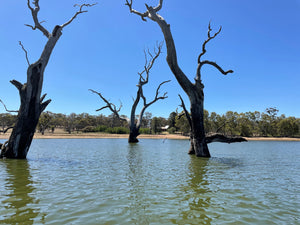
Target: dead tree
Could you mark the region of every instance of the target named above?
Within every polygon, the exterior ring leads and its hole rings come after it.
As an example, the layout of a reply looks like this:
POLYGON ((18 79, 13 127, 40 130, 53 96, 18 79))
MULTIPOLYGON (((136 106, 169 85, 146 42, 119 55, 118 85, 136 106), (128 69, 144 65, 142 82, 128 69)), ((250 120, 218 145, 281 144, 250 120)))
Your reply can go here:
POLYGON ((145 61, 144 70, 138 73, 139 75, 139 81, 137 85, 138 88, 136 97, 132 106, 131 111, 130 118, 124 119, 119 116, 119 112, 121 109, 122 105, 118 108, 101 95, 103 94, 90 89, 94 93, 98 94, 102 100, 107 104, 103 107, 95 111, 99 111, 108 108, 120 119, 128 122, 130 130, 128 141, 130 143, 134 143, 139 142, 137 138, 140 133, 139 132, 145 110, 151 105, 157 101, 167 98, 167 93, 165 93, 161 96, 159 96, 159 91, 162 85, 170 81, 170 80, 162 82, 158 87, 154 98, 151 102, 147 103, 146 97, 144 95, 143 90, 143 86, 147 84, 149 80, 150 71, 154 64, 156 60, 161 53, 162 44, 158 44, 157 51, 154 51, 154 56, 149 50, 148 53, 150 60, 147 59, 147 54, 145 51, 145 61), (136 109, 141 99, 143 100, 143 106, 140 112, 137 121, 135 116, 136 114, 136 109))
MULTIPOLYGON (((204 94, 203 92, 204 86, 201 79, 201 68, 205 65, 210 65, 216 68, 220 72, 224 75, 234 72, 232 70, 224 71, 217 63, 210 61, 206 60, 202 61, 202 56, 204 56, 206 52, 206 47, 207 43, 216 37, 221 31, 221 27, 216 33, 212 35, 211 32, 212 30, 209 24, 208 31, 208 36, 202 46, 202 51, 198 57, 198 65, 195 79, 195 83, 191 82, 186 75, 181 69, 178 64, 177 59, 177 55, 175 45, 171 31, 170 26, 158 12, 162 9, 163 0, 159 0, 159 4, 155 7, 150 6, 146 5, 147 10, 143 13, 136 10, 132 8, 132 0, 126 0, 126 4, 129 8, 130 12, 140 16, 143 21, 146 21, 146 17, 150 19, 157 23, 161 29, 166 43, 167 51, 167 56, 166 60, 172 72, 176 78, 178 82, 182 88, 188 96, 190 101, 190 115, 191 137, 190 142, 191 144, 189 152, 191 154, 195 154, 200 157, 210 157, 210 155, 205 135, 204 124, 204 94)), ((221 140, 219 138, 215 140, 221 140)))
POLYGON ((38 17, 38 14, 40 10, 39 0, 34 0, 32 4, 27 0, 27 6, 31 12, 34 23, 34 25, 25 25, 30 27, 34 30, 40 30, 47 39, 47 41, 39 59, 34 64, 30 64, 27 56, 27 52, 21 43, 20 44, 25 52, 26 54, 26 59, 28 63, 27 76, 27 82, 23 84, 15 80, 9 81, 19 90, 20 100, 20 106, 18 113, 17 120, 8 141, 1 145, 1 157, 22 159, 26 158, 30 146, 41 114, 50 102, 51 100, 45 100, 46 94, 41 96, 44 72, 50 58, 52 52, 57 42, 61 36, 63 28, 70 24, 79 14, 87 12, 84 8, 93 6, 95 4, 88 4, 76 5, 79 9, 70 20, 63 24, 55 26, 52 32, 49 32, 42 24, 38 17))

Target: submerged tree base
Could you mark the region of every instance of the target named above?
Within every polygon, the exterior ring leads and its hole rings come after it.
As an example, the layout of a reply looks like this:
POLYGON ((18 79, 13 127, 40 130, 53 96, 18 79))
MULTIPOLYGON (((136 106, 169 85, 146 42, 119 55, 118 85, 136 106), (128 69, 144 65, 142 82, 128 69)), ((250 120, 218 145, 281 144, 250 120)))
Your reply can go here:
POLYGON ((137 136, 140 134, 137 132, 138 133, 134 132, 130 132, 130 134, 128 140, 129 143, 138 143, 139 141, 137 138, 137 136))
POLYGON ((195 155, 198 157, 202 157, 207 158, 211 157, 208 149, 207 144, 214 142, 221 142, 231 144, 229 143, 243 142, 247 142, 247 140, 245 138, 241 137, 229 137, 219 134, 212 134, 214 135, 206 136, 205 139, 206 143, 205 146, 201 146, 198 148, 202 150, 200 151, 196 151, 197 149, 195 151, 195 145, 192 143, 194 142, 192 138, 191 139, 191 146, 189 150, 188 154, 193 155, 197 154, 195 155))

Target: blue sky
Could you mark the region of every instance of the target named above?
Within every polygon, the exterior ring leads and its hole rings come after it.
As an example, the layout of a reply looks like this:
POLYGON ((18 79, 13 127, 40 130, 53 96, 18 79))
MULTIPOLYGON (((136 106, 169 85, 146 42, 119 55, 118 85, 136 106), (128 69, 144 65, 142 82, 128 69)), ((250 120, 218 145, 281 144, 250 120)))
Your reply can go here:
MULTIPOLYGON (((239 112, 256 111, 263 111, 268 107, 277 107, 282 115, 300 117, 300 0, 255 0, 251 1, 231 0, 188 0, 184 1, 174 0, 165 0, 161 14, 170 25, 177 49, 179 65, 190 79, 194 78, 197 65, 197 58, 207 34, 207 27, 210 20, 215 31, 222 25, 222 32, 207 45, 206 59, 216 62, 226 70, 231 68, 235 73, 224 76, 214 69, 208 66, 203 69, 202 74, 205 90, 205 108, 210 112, 224 113, 230 110, 239 112)), ((88 13, 82 14, 70 25, 63 30, 63 34, 55 48, 45 72, 43 92, 48 94, 52 101, 46 110, 68 114, 73 112, 78 113, 86 112, 92 114, 97 114, 96 109, 104 105, 98 96, 87 90, 91 88, 99 92, 116 104, 123 103, 121 114, 129 115, 138 80, 138 72, 142 70, 144 65, 144 48, 153 49, 157 41, 162 41, 163 37, 158 25, 152 21, 143 22, 138 16, 131 14, 122 0, 102 0, 94 7, 90 8, 88 13)), ((21 40, 28 53, 31 64, 37 60, 47 40, 40 31, 32 30, 23 24, 33 24, 26 0, 11 0, 1 2, 0 15, 0 80, 1 86, 0 97, 10 109, 17 109, 19 105, 19 97, 16 88, 8 82, 13 79, 26 82, 27 63, 24 52, 18 44, 21 40)), ((166 62, 166 50, 164 45, 163 52, 156 62, 151 72, 149 84, 143 89, 149 102, 154 96, 156 87, 164 80, 173 80, 162 87, 161 92, 168 92, 168 98, 151 106, 148 111, 155 116, 168 117, 180 104, 178 94, 182 94, 188 106, 188 99, 177 83, 166 62)), ((39 19, 47 21, 43 24, 50 32, 55 25, 64 23, 72 17, 76 10, 73 5, 84 1, 66 0, 40 0, 39 19)), ((144 1, 136 0, 133 7, 144 12, 144 1)), ((158 1, 146 1, 146 3, 156 5, 158 1)), ((107 115, 111 113, 106 109, 103 114, 107 115)), ((4 108, 0 106, 0 112, 4 112, 4 108)))

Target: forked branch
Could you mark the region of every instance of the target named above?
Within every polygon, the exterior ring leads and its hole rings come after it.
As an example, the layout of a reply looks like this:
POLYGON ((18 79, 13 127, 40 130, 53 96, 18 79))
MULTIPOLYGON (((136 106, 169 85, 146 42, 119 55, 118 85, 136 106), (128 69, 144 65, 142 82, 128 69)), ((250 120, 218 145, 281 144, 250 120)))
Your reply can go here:
POLYGON ((202 51, 198 57, 198 64, 201 63, 201 57, 207 52, 206 48, 206 44, 211 40, 215 38, 221 31, 222 30, 222 26, 220 26, 219 30, 213 35, 211 35, 211 31, 212 31, 210 23, 209 22, 208 29, 208 35, 207 33, 208 38, 206 39, 202 45, 202 51))
MULTIPOLYGON (((129 8, 130 12, 135 14, 141 16, 142 20, 145 21, 146 21, 145 17, 147 17, 151 19, 151 17, 148 9, 146 12, 142 13, 132 8, 132 0, 128 1, 129 0, 126 0, 125 6, 126 4, 129 8)), ((162 8, 163 0, 160 0, 158 5, 155 7, 153 7, 154 12, 157 12, 162 8)), ((146 4, 147 9, 150 7, 146 4)))
POLYGON ((163 44, 163 42, 160 42, 157 46, 157 50, 155 47, 154 50, 155 57, 148 49, 147 53, 144 49, 145 58, 145 62, 144 69, 143 71, 138 73, 140 77, 139 82, 140 83, 136 86, 141 86, 147 83, 149 83, 148 82, 150 71, 154 64, 156 59, 158 58, 162 51, 161 51, 163 44), (148 54, 150 58, 150 62, 148 59, 147 54, 148 54), (146 75, 146 77, 143 77, 144 72, 146 75))
POLYGON ((31 11, 34 22, 34 26, 27 24, 24 25, 31 27, 33 30, 37 29, 41 31, 47 38, 51 38, 49 37, 51 36, 48 30, 41 25, 42 22, 39 22, 38 15, 39 9, 40 11, 39 0, 34 0, 33 3, 34 7, 35 8, 31 7, 30 0, 27 0, 27 3, 28 7, 31 11))
POLYGON ((233 73, 233 71, 231 70, 225 71, 215 62, 210 61, 206 60, 205 61, 201 61, 201 57, 207 52, 206 47, 207 43, 216 37, 221 31, 222 27, 220 26, 219 30, 215 33, 212 35, 211 33, 212 29, 210 23, 209 23, 208 27, 208 31, 207 38, 202 45, 202 52, 199 54, 198 59, 198 64, 196 77, 196 81, 201 81, 201 69, 203 65, 208 64, 213 66, 217 69, 224 75, 226 75, 229 73, 233 73))
POLYGON ((79 14, 87 12, 87 10, 83 10, 84 7, 91 7, 97 4, 98 3, 90 4, 80 4, 82 5, 75 4, 74 7, 79 7, 79 9, 70 20, 60 26, 56 26, 51 34, 46 28, 41 25, 44 21, 42 21, 40 22, 38 18, 38 13, 40 9, 39 2, 39 0, 33 0, 32 5, 33 3, 34 7, 31 6, 30 1, 31 0, 27 0, 27 3, 28 7, 31 11, 34 22, 34 26, 28 24, 24 24, 29 27, 30 27, 34 30, 39 29, 48 39, 52 37, 50 36, 55 36, 56 32, 56 29, 60 28, 61 29, 70 24, 79 14))
POLYGON ((147 103, 146 102, 146 98, 143 93, 143 91, 141 91, 141 96, 143 100, 144 104, 145 109, 146 108, 153 104, 154 103, 159 100, 162 100, 168 97, 167 94, 167 92, 166 92, 161 96, 159 96, 160 92, 159 91, 162 85, 171 81, 172 80, 169 80, 165 81, 159 84, 158 88, 156 90, 156 94, 154 98, 151 102, 147 103))
POLYGON ((88 90, 98 95, 106 104, 106 106, 104 106, 96 110, 96 111, 100 111, 107 108, 113 113, 114 113, 114 115, 119 119, 124 120, 128 121, 127 120, 120 117, 119 113, 122 107, 122 102, 119 107, 120 108, 115 107, 117 106, 107 100, 105 97, 104 98, 102 94, 94 90, 90 89, 88 90))
POLYGON ((98 3, 93 3, 95 4, 84 4, 78 5, 80 4, 75 4, 74 7, 79 7, 79 9, 74 15, 71 19, 62 25, 61 24, 61 28, 63 28, 71 23, 79 14, 83 13, 88 12, 87 10, 83 10, 84 7, 91 7, 97 4, 98 3))

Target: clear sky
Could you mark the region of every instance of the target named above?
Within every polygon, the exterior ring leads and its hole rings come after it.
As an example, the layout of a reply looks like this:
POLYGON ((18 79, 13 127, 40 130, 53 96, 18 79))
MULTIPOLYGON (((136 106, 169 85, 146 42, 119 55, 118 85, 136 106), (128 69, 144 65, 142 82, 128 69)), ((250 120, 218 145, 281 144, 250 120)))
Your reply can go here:
MULTIPOLYGON (((204 58, 216 62, 226 70, 231 69, 235 72, 226 76, 220 74, 216 69, 206 66, 202 72, 203 81, 205 85, 205 108, 210 112, 224 113, 230 110, 239 112, 256 111, 263 111, 268 107, 277 107, 282 115, 300 117, 300 0, 254 0, 250 1, 234 0, 165 0, 160 13, 170 25, 177 49, 179 65, 190 79, 194 79, 197 65, 197 58, 207 34, 207 27, 210 20, 215 31, 222 25, 222 32, 207 45, 207 53, 204 58)), ((68 114, 74 112, 96 114, 95 109, 105 106, 98 96, 87 90, 91 88, 99 92, 116 104, 123 103, 121 114, 129 115, 138 80, 138 72, 142 70, 144 65, 144 48, 153 49, 157 41, 162 41, 163 37, 158 25, 152 21, 143 22, 140 17, 130 13, 123 0, 99 0, 97 5, 89 9, 88 13, 81 14, 73 23, 64 29, 62 35, 55 48, 45 72, 43 92, 48 94, 52 101, 46 110, 68 114)), ((27 64, 24 52, 18 44, 21 40, 28 53, 30 63, 36 62, 47 40, 39 30, 32 30, 23 24, 33 24, 31 14, 27 6, 27 0, 10 0, 1 2, 0 13, 0 97, 10 109, 18 109, 19 101, 18 90, 8 82, 13 79, 26 83, 27 64)), ((177 83, 166 62, 166 50, 164 45, 163 52, 152 69, 149 82, 144 89, 145 95, 150 102, 154 96, 156 88, 161 81, 172 79, 162 87, 161 92, 168 92, 168 98, 151 106, 148 111, 155 116, 168 117, 171 112, 176 110, 180 102, 177 94, 182 94, 188 106, 188 99, 177 83)), ((84 1, 66 0, 41 0, 39 18, 46 21, 43 25, 50 31, 58 24, 63 24, 72 17, 76 10, 73 5, 84 1)), ((145 8, 142 0, 136 0, 133 7, 143 12, 145 8)), ((151 5, 156 5, 158 0, 144 1, 151 5)), ((106 115, 111 114, 107 109, 101 112, 106 115)), ((0 106, 0 112, 4 112, 4 108, 0 106)))

